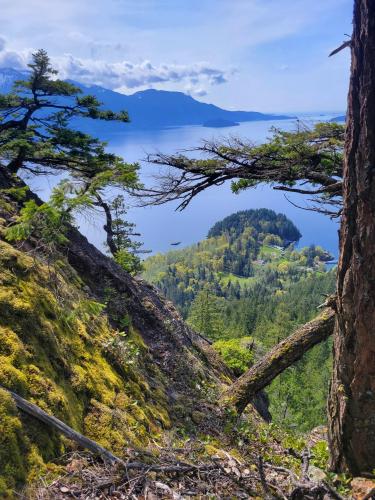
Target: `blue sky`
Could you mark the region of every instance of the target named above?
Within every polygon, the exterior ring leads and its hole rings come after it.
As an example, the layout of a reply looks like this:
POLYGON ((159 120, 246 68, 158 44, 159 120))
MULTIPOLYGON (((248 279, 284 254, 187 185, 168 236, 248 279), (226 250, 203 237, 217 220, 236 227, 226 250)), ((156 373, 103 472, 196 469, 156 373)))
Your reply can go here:
POLYGON ((2 0, 0 15, 0 66, 24 67, 33 49, 46 48, 62 76, 89 83, 95 83, 125 93, 130 93, 147 88, 184 91, 205 102, 211 102, 230 109, 287 112, 296 111, 345 110, 349 68, 349 50, 344 51, 330 59, 327 54, 345 39, 345 33, 351 33, 352 0, 225 0, 2 0))

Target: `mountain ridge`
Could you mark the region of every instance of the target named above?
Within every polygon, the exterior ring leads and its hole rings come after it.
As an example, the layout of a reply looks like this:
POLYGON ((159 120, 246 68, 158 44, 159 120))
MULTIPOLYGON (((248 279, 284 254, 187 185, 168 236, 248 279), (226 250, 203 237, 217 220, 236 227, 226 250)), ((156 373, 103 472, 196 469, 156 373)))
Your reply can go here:
MULTIPOLYGON (((190 125, 201 125, 210 120, 227 120, 233 122, 238 122, 272 120, 280 119, 281 120, 294 118, 286 115, 268 114, 254 111, 226 110, 209 103, 203 103, 182 92, 151 89, 136 92, 128 95, 119 93, 95 84, 88 85, 72 80, 66 80, 80 87, 83 94, 94 94, 103 104, 103 108, 116 111, 125 110, 129 113, 131 122, 126 124, 120 123, 97 122, 87 119, 79 120, 79 127, 87 131, 98 133, 102 131, 118 132, 137 129, 159 129, 190 125)), ((12 83, 16 80, 25 78, 28 73, 10 68, 0 68, 0 93, 10 92, 12 83)))

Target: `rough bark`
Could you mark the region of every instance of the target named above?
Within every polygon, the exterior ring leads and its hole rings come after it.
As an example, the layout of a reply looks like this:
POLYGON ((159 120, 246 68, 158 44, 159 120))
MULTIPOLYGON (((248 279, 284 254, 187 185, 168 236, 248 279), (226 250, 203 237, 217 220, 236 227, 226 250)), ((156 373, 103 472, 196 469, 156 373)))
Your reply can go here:
POLYGON ((117 463, 125 464, 124 461, 117 457, 94 441, 79 433, 57 418, 48 414, 38 406, 26 400, 17 394, 1 386, 0 389, 4 390, 10 393, 18 409, 49 426, 57 430, 69 439, 74 441, 83 448, 87 449, 96 454, 101 456, 105 460, 112 464, 117 463))
POLYGON ((297 329, 295 332, 278 344, 256 364, 245 373, 224 392, 222 399, 223 403, 229 404, 235 407, 239 413, 243 412, 246 407, 258 392, 265 388, 278 375, 301 358, 312 347, 326 339, 333 333, 335 320, 335 311, 330 307, 324 310, 320 315, 313 320, 297 329))
POLYGON ((329 434, 332 469, 339 471, 349 470, 353 474, 371 471, 375 468, 375 267, 375 101, 375 2, 371 0, 354 0, 354 28, 351 46, 352 51, 351 77, 348 101, 348 112, 344 170, 344 202, 340 236, 340 253, 337 282, 337 320, 334 347, 334 366, 328 407, 329 411, 329 434))

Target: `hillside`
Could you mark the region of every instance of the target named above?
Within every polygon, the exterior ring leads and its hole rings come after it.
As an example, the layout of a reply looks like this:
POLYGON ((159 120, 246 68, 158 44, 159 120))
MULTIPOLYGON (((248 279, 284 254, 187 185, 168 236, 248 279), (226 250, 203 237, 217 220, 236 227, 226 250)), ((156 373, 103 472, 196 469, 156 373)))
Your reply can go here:
MULTIPOLYGON (((153 439, 159 441, 165 432, 178 422, 188 425, 194 411, 202 410, 203 395, 197 384, 219 386, 231 377, 207 343, 184 324, 175 310, 148 285, 134 280, 92 246, 75 229, 71 229, 68 259, 58 254, 52 267, 40 253, 33 251, 33 241, 23 251, 12 247, 4 241, 0 241, 0 328, 1 342, 0 385, 16 392, 113 451, 123 455, 125 448, 144 447, 153 439)), ((69 444, 57 434, 30 418, 19 418, 9 395, 0 389, 0 443, 0 497, 9 489, 36 478, 49 470, 48 462, 62 455, 69 444)), ((16 210, 16 204, 5 190, 10 187, 6 177, 0 179, 1 196, 0 217, 2 228, 16 210)))
MULTIPOLYGON (((226 366, 207 340, 184 323, 172 303, 162 298, 153 286, 124 272, 115 262, 102 254, 72 227, 68 235, 68 242, 52 254, 45 254, 34 237, 13 247, 2 238, 3 230, 23 204, 18 191, 24 184, 0 170, 0 497, 14 499, 21 493, 27 498, 61 499, 76 498, 118 498, 119 491, 130 492, 137 498, 164 498, 189 497, 192 491, 198 496, 247 498, 264 495, 263 474, 273 492, 298 490, 293 470, 300 475, 301 451, 308 441, 312 451, 311 463, 325 468, 328 456, 323 432, 319 431, 303 439, 263 420, 262 416, 269 418, 266 399, 261 393, 241 417, 217 402, 223 390, 234 380, 236 370, 226 366), (18 411, 9 389, 106 448, 129 464, 125 469, 104 464, 96 457, 82 450, 51 427, 18 411), (259 454, 264 458, 264 471, 258 472, 259 454)), ((26 197, 38 200, 31 192, 26 197)))
MULTIPOLYGON (((253 111, 230 111, 222 109, 212 104, 203 103, 181 92, 164 91, 151 89, 137 92, 131 95, 126 95, 95 85, 90 86, 71 81, 82 89, 83 94, 91 94, 95 96, 103 103, 103 107, 114 111, 127 110, 131 120, 130 124, 112 123, 102 123, 91 120, 79 120, 79 128, 89 133, 104 133, 121 132, 134 129, 156 129, 188 125, 201 125, 212 120, 216 121, 242 122, 264 120, 289 119, 289 116, 272 114, 266 114, 253 111)), ((0 68, 0 93, 6 93, 10 91, 12 82, 19 79, 25 79, 27 73, 7 68, 0 68)))
POLYGON ((293 244, 302 236, 294 224, 283 215, 267 209, 260 209, 238 212, 216 223, 209 231, 206 239, 187 248, 156 255, 145 260, 144 279, 156 284, 163 293, 178 306, 185 317, 187 310, 198 293, 208 285, 217 297, 234 298, 250 297, 261 283, 266 285, 271 294, 277 290, 282 291, 284 286, 290 281, 295 282, 317 270, 324 270, 324 263, 332 258, 328 252, 317 246, 296 250, 293 244))
MULTIPOLYGON (((234 471, 223 477, 220 467, 233 467, 234 456, 241 455, 244 478, 260 451, 269 461, 299 468, 299 460, 286 455, 281 441, 290 443, 289 437, 280 430, 273 430, 265 442, 260 441, 262 433, 267 432, 267 425, 256 411, 250 409, 242 418, 239 429, 234 423, 233 415, 218 406, 216 400, 225 386, 233 380, 233 373, 223 363, 207 341, 185 324, 171 303, 162 298, 152 286, 139 279, 134 279, 96 249, 75 229, 70 229, 68 246, 48 257, 37 246, 37 241, 31 239, 15 248, 0 237, 0 336, 0 496, 14 499, 14 490, 28 484, 26 498, 70 498, 72 487, 77 498, 86 498, 87 488, 102 488, 99 477, 107 478, 110 486, 119 480, 118 469, 103 468, 87 454, 77 453, 77 447, 52 429, 32 418, 19 413, 8 390, 12 390, 126 460, 174 464, 182 460, 210 467, 210 478, 202 482, 202 471, 196 476, 192 465, 191 485, 204 492, 261 490, 260 479, 253 475, 239 487, 234 471), (213 455, 221 457, 222 465, 211 466, 213 455), (44 478, 43 491, 32 489, 38 486, 40 477, 44 478)), ((0 170, 0 234, 19 208, 20 203, 13 179, 0 170)), ((268 415, 264 400, 261 395, 255 403, 263 414, 268 415)), ((160 469, 163 479, 179 489, 168 476, 160 469)), ((301 447, 300 441, 291 441, 297 450, 301 447)), ((289 476, 280 479, 290 486, 289 476)), ((151 480, 150 487, 157 489, 151 480)))
MULTIPOLYGON (((292 222, 283 215, 266 209, 237 212, 216 223, 209 231, 206 239, 187 248, 153 256, 145 260, 144 277, 157 285, 160 291, 177 306, 190 325, 210 339, 229 367, 239 375, 282 339, 290 334, 297 326, 305 323, 315 316, 317 306, 323 302, 325 294, 332 293, 334 289, 335 273, 326 271, 325 264, 331 257, 325 250, 316 246, 296 249, 292 241, 298 240, 301 235, 292 222)), ((313 427, 325 423, 325 403, 331 367, 330 340, 310 351, 297 365, 283 373, 269 388, 270 411, 274 421, 285 427, 307 431, 313 427)))

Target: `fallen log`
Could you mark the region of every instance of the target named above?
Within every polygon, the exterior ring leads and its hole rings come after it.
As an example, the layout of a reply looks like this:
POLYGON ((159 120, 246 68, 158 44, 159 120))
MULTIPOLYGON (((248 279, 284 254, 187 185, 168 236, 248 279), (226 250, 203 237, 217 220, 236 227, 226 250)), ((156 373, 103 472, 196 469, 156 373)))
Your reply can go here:
POLYGON ((252 401, 256 394, 270 384, 272 380, 286 369, 297 361, 312 347, 328 338, 333 332, 335 320, 335 311, 333 308, 334 298, 330 297, 325 304, 326 308, 314 319, 308 323, 298 328, 295 332, 275 346, 259 361, 239 378, 223 392, 221 399, 222 404, 226 406, 234 406, 239 414, 243 412, 247 405, 252 401))
POLYGON ((75 442, 81 447, 89 450, 95 454, 101 456, 106 461, 112 464, 118 463, 126 466, 125 462, 121 459, 113 454, 108 450, 104 448, 94 441, 79 433, 57 418, 48 414, 36 405, 29 402, 17 394, 1 386, 0 389, 10 393, 18 409, 42 422, 48 426, 55 428, 69 439, 75 442))

